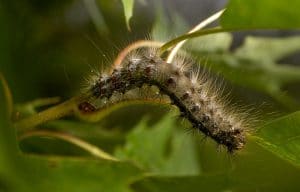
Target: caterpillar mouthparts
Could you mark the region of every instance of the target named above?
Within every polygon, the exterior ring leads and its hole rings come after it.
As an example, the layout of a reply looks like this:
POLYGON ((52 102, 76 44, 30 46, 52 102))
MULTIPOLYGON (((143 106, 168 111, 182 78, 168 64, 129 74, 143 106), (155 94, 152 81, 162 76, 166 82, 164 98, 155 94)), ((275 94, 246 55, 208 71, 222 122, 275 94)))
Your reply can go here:
MULTIPOLYGON (((172 103, 179 108, 182 117, 186 118, 192 125, 195 129, 200 131, 207 136, 211 138, 219 144, 224 146, 231 152, 243 148, 246 142, 245 135, 246 126, 241 118, 231 110, 226 109, 222 101, 218 96, 215 87, 212 82, 206 79, 203 74, 201 75, 198 70, 192 73, 192 68, 186 65, 182 62, 176 61, 171 63, 167 63, 161 58, 155 54, 144 53, 130 57, 124 60, 121 66, 116 67, 111 74, 100 76, 92 86, 89 91, 94 99, 110 99, 114 93, 118 93, 123 94, 133 89, 140 88, 144 85, 155 86, 159 89, 161 94, 169 97, 172 103)), ((90 102, 85 101, 78 105, 80 110, 86 109, 89 110, 96 110, 96 107, 90 102)))

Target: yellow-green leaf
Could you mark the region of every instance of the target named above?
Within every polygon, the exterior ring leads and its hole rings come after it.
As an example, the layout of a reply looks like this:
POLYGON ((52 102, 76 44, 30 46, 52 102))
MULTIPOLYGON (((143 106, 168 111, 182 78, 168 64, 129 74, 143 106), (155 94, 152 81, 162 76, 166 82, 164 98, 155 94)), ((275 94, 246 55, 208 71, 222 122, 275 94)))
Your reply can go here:
POLYGON ((127 26, 128 30, 132 30, 130 28, 130 23, 129 23, 131 18, 133 14, 134 2, 134 0, 122 0, 124 8, 124 10, 126 21, 127 26))

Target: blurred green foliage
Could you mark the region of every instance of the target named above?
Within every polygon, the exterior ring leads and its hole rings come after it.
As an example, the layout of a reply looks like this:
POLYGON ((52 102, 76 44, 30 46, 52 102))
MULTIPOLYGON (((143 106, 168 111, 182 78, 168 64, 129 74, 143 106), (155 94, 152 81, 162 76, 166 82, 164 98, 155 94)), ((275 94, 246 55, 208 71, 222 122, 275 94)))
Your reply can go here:
MULTIPOLYGON (((57 96, 68 98, 79 93, 85 76, 91 72, 109 66, 116 55, 127 43, 151 34, 155 40, 166 41, 172 36, 181 34, 188 30, 188 26, 178 13, 164 9, 160 1, 133 1, 122 1, 118 0, 50 1, 0 1, 0 71, 5 77, 9 86, 1 79, 0 92, 0 191, 165 191, 299 191, 299 144, 300 116, 299 111, 299 94, 300 68, 281 61, 285 58, 300 51, 299 36, 285 38, 247 37, 244 43, 232 50, 233 35, 226 33, 206 36, 191 40, 185 47, 187 51, 200 60, 200 64, 209 67, 213 74, 219 74, 228 80, 234 100, 241 101, 245 104, 254 104, 253 108, 262 110, 261 119, 267 121, 250 137, 245 149, 231 156, 225 150, 217 151, 215 144, 208 139, 203 142, 198 134, 192 135, 184 131, 190 124, 176 119, 174 113, 168 113, 169 109, 152 105, 121 105, 114 108, 98 122, 90 123, 71 117, 50 122, 39 127, 75 136, 95 145, 119 158, 122 162, 112 162, 92 157, 86 152, 66 142, 44 137, 33 137, 20 141, 9 116, 9 95, 6 88, 10 87, 18 115, 12 118, 22 118, 44 109, 49 101, 22 103, 38 98, 57 96), (277 111, 281 114, 293 113, 271 121, 265 115, 271 111, 277 111), (262 101, 269 103, 269 107, 259 106, 262 101)), ((221 19, 221 25, 226 28, 242 29, 271 28, 279 28, 290 29, 299 27, 298 1, 294 0, 290 3, 267 0, 234 0, 229 2, 228 9, 221 19)))
POLYGON ((256 29, 260 28, 271 29, 269 28, 278 29, 299 29, 300 23, 298 8, 300 6, 300 2, 296 0, 290 0, 288 3, 283 1, 261 0, 259 1, 241 0, 228 1, 227 10, 224 14, 221 19, 221 25, 226 28, 241 29, 241 28, 248 29, 256 29))

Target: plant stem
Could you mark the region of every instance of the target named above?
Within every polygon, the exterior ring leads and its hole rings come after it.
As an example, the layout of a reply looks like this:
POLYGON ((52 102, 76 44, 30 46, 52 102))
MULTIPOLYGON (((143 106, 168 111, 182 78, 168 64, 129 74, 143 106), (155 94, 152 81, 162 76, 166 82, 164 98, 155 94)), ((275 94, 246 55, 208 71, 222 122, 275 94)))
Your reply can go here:
POLYGON ((74 97, 62 103, 55 106, 49 108, 43 111, 21 120, 15 123, 15 127, 20 130, 24 131, 30 129, 31 129, 43 123, 63 117, 69 115, 73 114, 75 108, 79 98, 78 97, 74 97))
POLYGON ((108 104, 106 108, 101 108, 97 111, 90 114, 84 114, 80 113, 76 114, 79 118, 85 121, 92 122, 97 122, 103 119, 114 111, 115 111, 121 108, 133 105, 143 105, 162 106, 170 106, 167 104, 169 104, 168 100, 158 99, 148 99, 144 98, 142 99, 130 99, 117 102, 112 104, 108 104))
POLYGON ((110 72, 112 72, 112 70, 121 65, 123 61, 130 52, 136 49, 143 47, 159 47, 163 45, 163 43, 161 42, 146 40, 141 40, 134 42, 129 45, 122 50, 118 55, 116 59, 115 59, 110 72))
POLYGON ((230 29, 224 29, 220 27, 217 27, 213 28, 200 30, 192 33, 185 34, 174 39, 166 43, 162 46, 161 45, 160 51, 160 55, 164 53, 166 51, 171 47, 174 46, 180 42, 187 39, 193 38, 210 34, 213 34, 222 32, 226 32, 233 31, 230 29))
POLYGON ((27 132, 20 136, 20 138, 21 140, 29 137, 38 136, 47 137, 51 137, 55 138, 60 139, 73 144, 83 149, 88 152, 92 155, 98 158, 114 161, 119 161, 119 160, 102 150, 96 146, 89 143, 81 139, 71 135, 65 133, 49 131, 37 130, 33 130, 35 131, 31 131, 27 132))
MULTIPOLYGON (((195 32, 205 27, 218 19, 222 14, 225 10, 224 8, 223 10, 219 11, 213 15, 201 22, 191 30, 186 34, 189 34, 195 32)), ((182 40, 184 41, 179 42, 171 51, 166 61, 168 62, 166 63, 172 63, 173 60, 175 56, 178 51, 183 45, 186 41, 187 40, 182 40)))

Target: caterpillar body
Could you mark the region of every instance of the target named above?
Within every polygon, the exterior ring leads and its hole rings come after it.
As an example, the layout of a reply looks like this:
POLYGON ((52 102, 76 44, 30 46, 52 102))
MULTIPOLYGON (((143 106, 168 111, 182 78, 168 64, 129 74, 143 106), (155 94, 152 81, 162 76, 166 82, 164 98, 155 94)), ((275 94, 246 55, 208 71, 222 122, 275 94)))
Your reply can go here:
POLYGON ((224 146, 231 152, 242 148, 245 144, 246 124, 243 118, 242 118, 232 110, 226 109, 222 101, 219 97, 216 89, 212 82, 203 75, 199 69, 193 70, 192 66, 188 65, 180 60, 176 60, 170 64, 166 62, 154 51, 145 50, 141 52, 137 52, 126 57, 120 66, 116 66, 110 74, 103 74, 96 78, 93 84, 89 89, 90 96, 82 101, 78 106, 79 110, 88 112, 97 110, 97 106, 94 102, 104 99, 110 99, 115 93, 122 94, 134 89, 140 88, 144 85, 155 86, 159 89, 160 93, 169 97, 171 103, 178 107, 181 113, 181 116, 187 119, 195 129, 200 131, 207 136, 211 138, 219 144, 224 146))

